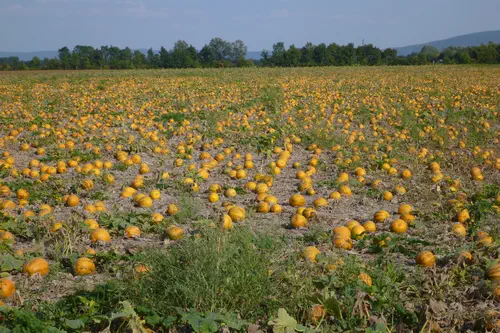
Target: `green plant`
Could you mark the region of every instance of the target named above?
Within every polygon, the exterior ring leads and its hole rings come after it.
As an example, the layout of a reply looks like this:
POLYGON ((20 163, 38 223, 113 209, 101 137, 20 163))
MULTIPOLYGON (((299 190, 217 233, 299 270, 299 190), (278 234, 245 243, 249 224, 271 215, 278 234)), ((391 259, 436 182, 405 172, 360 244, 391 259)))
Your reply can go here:
POLYGON ((291 300, 286 298, 290 291, 285 292, 286 284, 279 280, 279 276, 269 274, 273 260, 283 244, 264 236, 258 236, 243 228, 226 232, 210 229, 201 231, 200 238, 188 238, 167 250, 148 250, 137 256, 137 261, 151 267, 150 272, 138 281, 133 281, 126 290, 129 298, 152 309, 162 315, 175 314, 174 308, 193 309, 202 313, 236 311, 244 319, 256 319, 274 312, 282 303, 289 304, 291 300), (170 281, 167 287, 165 281, 170 281))

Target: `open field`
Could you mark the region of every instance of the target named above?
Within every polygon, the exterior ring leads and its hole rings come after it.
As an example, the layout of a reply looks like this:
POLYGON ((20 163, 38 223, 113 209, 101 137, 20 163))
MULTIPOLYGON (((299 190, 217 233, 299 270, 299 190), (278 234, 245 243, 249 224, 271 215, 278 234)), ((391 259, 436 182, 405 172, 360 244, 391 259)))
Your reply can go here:
POLYGON ((178 70, 0 73, 0 288, 0 332, 149 332, 216 332, 220 331, 267 332, 408 332, 468 332, 500 329, 500 67, 427 67, 357 68, 178 70))

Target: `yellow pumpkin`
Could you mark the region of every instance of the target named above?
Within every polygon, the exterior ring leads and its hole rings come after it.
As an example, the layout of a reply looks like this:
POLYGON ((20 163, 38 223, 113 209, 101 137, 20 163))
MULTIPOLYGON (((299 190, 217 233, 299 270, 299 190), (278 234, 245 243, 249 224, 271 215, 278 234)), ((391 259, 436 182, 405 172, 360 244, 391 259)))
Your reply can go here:
POLYGON ((158 223, 159 223, 164 220, 164 216, 160 213, 154 213, 153 212, 152 217, 153 222, 158 223))
POLYGON ((391 230, 394 232, 399 234, 404 233, 407 231, 407 224, 404 220, 400 219, 396 219, 391 225, 391 230))
POLYGON ((319 253, 320 255, 320 251, 315 247, 313 246, 309 246, 305 248, 304 248, 302 252, 302 257, 312 262, 316 262, 316 258, 319 253))
POLYGON ((23 273, 27 273, 31 276, 35 274, 39 274, 42 276, 47 275, 49 271, 49 266, 48 262, 44 259, 39 257, 32 259, 25 264, 23 268, 23 273))
POLYGON ((500 280, 500 263, 497 263, 489 267, 488 272, 488 278, 491 280, 500 280))
POLYGON ((351 232, 352 230, 355 226, 359 225, 361 224, 357 221, 355 220, 351 220, 347 222, 346 226, 351 232))
POLYGON ((364 238, 366 231, 364 227, 358 224, 358 225, 353 226, 353 227, 351 230, 351 237, 358 240, 364 238))
POLYGON ((246 216, 244 208, 238 206, 234 206, 229 209, 228 214, 231 218, 233 222, 240 222, 244 221, 246 216))
POLYGON ((132 225, 130 225, 126 227, 124 231, 124 235, 128 238, 135 238, 140 237, 141 233, 140 229, 136 226, 132 225))
POLYGON ((270 211, 273 213, 277 213, 278 214, 282 212, 282 207, 278 204, 273 204, 271 207, 270 211))
POLYGON ((460 223, 456 223, 452 225, 452 232, 456 235, 461 237, 465 237, 467 232, 465 227, 460 223))
POLYGON ((289 204, 293 207, 298 207, 305 206, 306 202, 305 197, 298 193, 293 195, 292 196, 289 200, 289 204))
POLYGON ((328 203, 326 199, 322 197, 315 199, 313 203, 314 206, 317 207, 323 207, 328 205, 328 203))
POLYGON ((351 236, 351 232, 347 227, 343 226, 338 226, 333 229, 333 232, 335 236, 348 237, 350 238, 351 236))
POLYGON ((75 263, 73 268, 75 275, 89 275, 94 273, 95 271, 95 266, 94 262, 90 259, 85 257, 80 257, 82 258, 77 259, 75 263))
POLYGON ((213 192, 211 192, 208 197, 208 201, 212 203, 214 203, 218 201, 219 199, 219 195, 217 193, 213 192))
POLYGON ((380 223, 384 222, 389 216, 389 214, 387 211, 383 210, 380 210, 375 213, 374 218, 375 222, 380 223))
POLYGON ((457 221, 461 223, 465 223, 466 221, 470 219, 470 215, 468 209, 462 209, 457 215, 457 221))
POLYGON ((343 249, 348 250, 352 249, 352 239, 349 237, 338 236, 334 236, 332 240, 335 247, 343 249))
POLYGON ((413 207, 411 205, 407 204, 401 204, 398 209, 398 214, 409 214, 413 211, 413 207))
POLYGON ((366 273, 363 272, 359 274, 358 277, 362 282, 369 286, 372 286, 372 280, 370 276, 366 273))
POLYGON ((424 267, 432 267, 435 263, 435 257, 432 252, 428 251, 423 251, 419 253, 416 258, 416 263, 424 267))
POLYGON ((93 243, 98 242, 110 242, 111 240, 110 234, 109 233, 106 229, 102 228, 98 228, 94 230, 93 231, 90 236, 90 239, 93 243))
POLYGON ((12 280, 5 278, 1 278, 0 281, 0 299, 2 299, 9 298, 13 296, 16 290, 15 284, 12 280))
POLYGON ((327 314, 327 312, 323 305, 322 305, 316 304, 318 305, 313 305, 311 309, 311 313, 310 316, 311 320, 314 324, 318 324, 327 314))
POLYGON ((341 199, 341 194, 337 191, 332 192, 329 196, 329 198, 336 201, 341 199))
POLYGON ((177 240, 181 239, 184 235, 184 232, 182 228, 178 226, 171 226, 166 229, 167 237, 172 240, 177 240))
POLYGON ((226 214, 224 214, 222 220, 222 228, 226 230, 231 230, 233 228, 233 224, 232 220, 230 216, 226 214))
POLYGON ((155 189, 156 190, 152 190, 149 195, 152 200, 159 200, 161 197, 161 192, 159 190, 155 189))
POLYGON ((169 216, 173 216, 177 214, 179 211, 179 209, 177 205, 172 203, 168 205, 166 212, 169 216))
POLYGON ((376 232, 376 224, 372 221, 366 221, 363 225, 364 228, 367 233, 372 233, 376 232))
POLYGON ((260 202, 257 206, 257 209, 256 209, 258 213, 268 213, 270 209, 270 207, 268 203, 263 201, 264 202, 260 202))
POLYGON ((307 225, 307 220, 304 216, 299 214, 296 214, 291 217, 291 224, 290 222, 291 227, 295 229, 308 226, 307 225))
POLYGON ((79 204, 79 200, 78 196, 74 195, 69 195, 66 200, 66 205, 69 207, 74 207, 78 205, 79 204))

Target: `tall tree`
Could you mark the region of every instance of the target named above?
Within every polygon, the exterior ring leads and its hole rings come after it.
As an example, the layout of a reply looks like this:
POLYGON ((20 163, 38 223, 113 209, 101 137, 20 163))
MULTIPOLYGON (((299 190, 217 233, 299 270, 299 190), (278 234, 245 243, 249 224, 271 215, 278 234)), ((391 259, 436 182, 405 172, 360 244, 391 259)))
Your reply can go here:
POLYGON ((236 64, 240 61, 245 60, 248 49, 244 42, 240 40, 236 40, 235 42, 231 43, 230 56, 230 60, 234 63, 236 64))
POLYGON ((58 54, 59 60, 63 69, 70 69, 71 67, 71 52, 65 45, 64 47, 58 50, 58 54))
POLYGON ((36 56, 34 56, 31 61, 30 64, 30 68, 33 69, 40 69, 41 64, 41 60, 36 56))

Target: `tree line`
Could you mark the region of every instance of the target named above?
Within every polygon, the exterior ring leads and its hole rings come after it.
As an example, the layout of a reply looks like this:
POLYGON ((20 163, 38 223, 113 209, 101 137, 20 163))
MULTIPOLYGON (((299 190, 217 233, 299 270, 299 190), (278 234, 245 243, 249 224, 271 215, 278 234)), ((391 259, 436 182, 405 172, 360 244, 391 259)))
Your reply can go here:
POLYGON ((274 44, 271 51, 266 50, 262 51, 260 60, 246 59, 247 51, 247 46, 240 40, 229 42, 219 38, 214 38, 199 50, 182 40, 177 41, 169 51, 162 46, 159 51, 155 51, 151 48, 145 52, 138 50, 133 50, 128 47, 122 49, 114 46, 103 46, 99 48, 79 45, 70 50, 67 46, 58 50, 58 57, 41 59, 35 56, 31 61, 22 61, 17 57, 0 58, 0 70, 12 70, 45 69, 52 70, 111 69, 176 68, 237 67, 264 66, 269 67, 330 66, 342 66, 365 65, 369 66, 388 65, 424 65, 432 63, 457 64, 491 64, 500 63, 500 44, 491 43, 472 47, 450 47, 440 51, 432 46, 424 46, 420 52, 411 54, 407 56, 398 56, 396 49, 390 48, 382 50, 370 44, 355 47, 354 44, 340 45, 334 43, 327 45, 323 43, 316 45, 309 43, 300 48, 291 44, 287 49, 282 41, 274 44))

